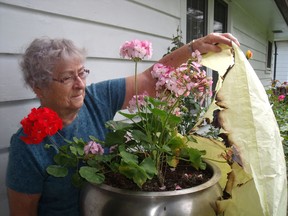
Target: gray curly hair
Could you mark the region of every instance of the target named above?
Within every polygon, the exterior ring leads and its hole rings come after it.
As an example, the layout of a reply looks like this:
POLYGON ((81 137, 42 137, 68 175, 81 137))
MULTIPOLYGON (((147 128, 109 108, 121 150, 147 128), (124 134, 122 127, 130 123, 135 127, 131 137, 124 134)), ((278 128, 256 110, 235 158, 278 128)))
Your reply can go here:
POLYGON ((84 63, 86 56, 85 50, 80 48, 76 47, 72 41, 67 39, 52 39, 45 37, 33 40, 25 52, 20 63, 20 66, 22 70, 25 82, 29 86, 33 89, 35 87, 47 87, 52 79, 52 74, 56 65, 62 60, 79 60, 84 63))

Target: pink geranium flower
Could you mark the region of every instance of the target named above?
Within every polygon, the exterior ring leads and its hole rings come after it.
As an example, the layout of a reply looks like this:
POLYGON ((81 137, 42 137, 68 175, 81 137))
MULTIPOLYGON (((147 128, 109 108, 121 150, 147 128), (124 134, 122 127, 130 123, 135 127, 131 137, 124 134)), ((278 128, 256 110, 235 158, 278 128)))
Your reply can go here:
POLYGON ((120 47, 120 55, 121 57, 131 59, 136 62, 144 59, 145 58, 150 59, 152 55, 152 44, 146 40, 142 41, 135 39, 137 40, 127 41, 120 47))
POLYGON ((278 100, 279 101, 284 101, 285 97, 285 95, 279 95, 278 100))
POLYGON ((97 155, 102 155, 104 154, 104 150, 100 144, 93 141, 89 141, 87 144, 86 146, 85 144, 84 151, 87 156, 89 153, 97 155))
POLYGON ((175 69, 176 68, 167 67, 159 63, 155 64, 151 72, 152 76, 157 79, 156 88, 156 96, 165 100, 168 97, 164 97, 163 94, 172 94, 172 96, 177 98, 181 96, 187 97, 191 94, 193 94, 195 98, 201 102, 207 96, 211 96, 212 93, 211 90, 212 81, 211 78, 207 78, 205 71, 198 68, 202 65, 193 62, 190 66, 186 63, 175 69), (168 89, 171 92, 167 92, 168 89))
POLYGON ((136 109, 137 111, 138 106, 140 108, 145 106, 146 105, 145 98, 145 97, 149 95, 148 94, 147 92, 142 93, 144 94, 138 95, 134 95, 130 101, 129 100, 129 104, 128 108, 127 108, 130 113, 133 113, 136 109))

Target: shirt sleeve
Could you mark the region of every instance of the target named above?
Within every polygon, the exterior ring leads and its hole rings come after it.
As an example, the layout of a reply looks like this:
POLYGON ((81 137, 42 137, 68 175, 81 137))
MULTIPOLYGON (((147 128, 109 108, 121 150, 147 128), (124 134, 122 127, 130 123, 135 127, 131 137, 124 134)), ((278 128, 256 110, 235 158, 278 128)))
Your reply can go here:
POLYGON ((86 93, 87 94, 86 98, 94 101, 90 101, 90 103, 96 102, 98 103, 97 105, 102 107, 105 111, 105 112, 110 111, 113 118, 117 111, 119 111, 122 107, 124 102, 126 91, 126 83, 125 78, 120 78, 122 79, 115 79, 101 82, 92 84, 86 88, 86 93))

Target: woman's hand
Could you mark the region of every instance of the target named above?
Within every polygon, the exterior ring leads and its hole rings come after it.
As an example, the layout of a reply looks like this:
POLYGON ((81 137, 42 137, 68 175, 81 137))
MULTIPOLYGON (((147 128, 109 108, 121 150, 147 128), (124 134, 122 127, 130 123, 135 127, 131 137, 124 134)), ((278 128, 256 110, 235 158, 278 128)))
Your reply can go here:
POLYGON ((212 51, 215 52, 220 52, 221 50, 221 48, 216 44, 225 44, 231 46, 232 46, 232 40, 236 45, 240 46, 240 44, 238 41, 232 34, 228 33, 212 33, 208 35, 198 39, 193 40, 190 44, 191 47, 193 51, 197 50, 202 54, 212 51))

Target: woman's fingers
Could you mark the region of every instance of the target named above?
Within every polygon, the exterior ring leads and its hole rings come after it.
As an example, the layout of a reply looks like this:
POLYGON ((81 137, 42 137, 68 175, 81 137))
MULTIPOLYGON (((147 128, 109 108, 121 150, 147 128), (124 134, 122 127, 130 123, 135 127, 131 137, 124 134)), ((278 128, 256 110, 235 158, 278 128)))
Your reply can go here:
POLYGON ((204 37, 197 39, 193 41, 193 49, 195 50, 197 49, 201 54, 206 53, 211 51, 214 52, 220 52, 221 50, 221 48, 216 44, 225 44, 231 46, 232 46, 232 40, 236 45, 240 46, 240 44, 238 40, 232 34, 228 33, 212 33, 204 37))

